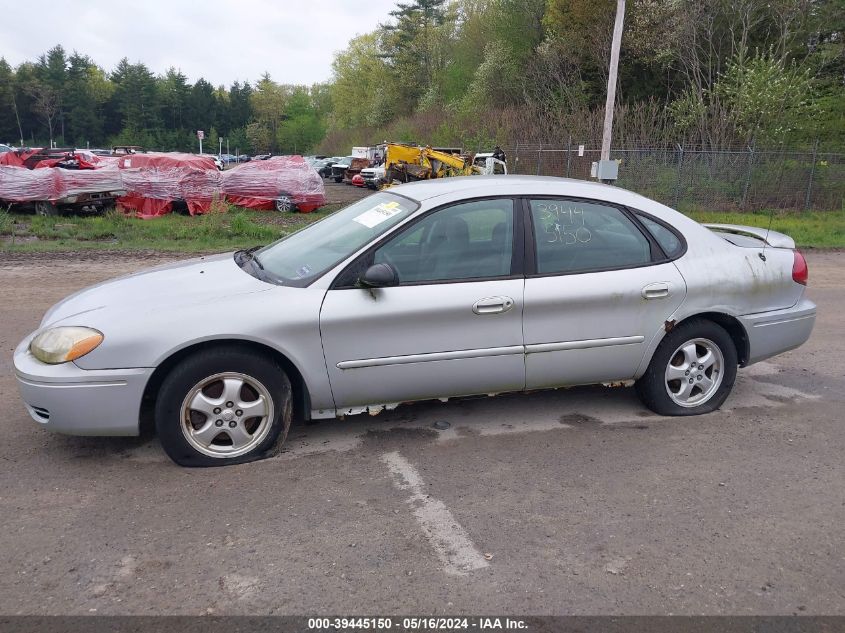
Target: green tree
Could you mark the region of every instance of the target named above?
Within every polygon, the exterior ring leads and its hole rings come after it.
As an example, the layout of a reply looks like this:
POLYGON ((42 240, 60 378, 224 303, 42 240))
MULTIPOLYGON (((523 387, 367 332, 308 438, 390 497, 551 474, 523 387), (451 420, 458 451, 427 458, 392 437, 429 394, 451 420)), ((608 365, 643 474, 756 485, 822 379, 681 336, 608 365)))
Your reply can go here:
POLYGON ((380 53, 380 34, 377 32, 356 37, 351 40, 347 49, 337 54, 333 62, 333 80, 330 91, 331 97, 331 126, 337 128, 347 128, 362 124, 377 125, 388 122, 398 111, 396 103, 390 71, 380 53))
POLYGON ((119 118, 124 139, 135 137, 149 139, 161 128, 160 115, 161 108, 160 95, 155 75, 143 63, 130 64, 125 57, 109 77, 115 86, 111 101, 113 110, 119 118))
POLYGON ((279 127, 285 116, 285 110, 288 98, 288 91, 282 86, 273 81, 268 73, 265 73, 257 84, 255 89, 250 98, 255 118, 255 125, 248 126, 247 133, 253 145, 261 151, 278 152, 278 139, 279 127))
POLYGON ((305 153, 314 147, 323 137, 326 131, 324 123, 319 113, 312 102, 311 96, 305 88, 299 87, 293 91, 287 102, 285 110, 285 117, 279 128, 277 141, 281 152, 288 153, 305 153))
POLYGON ((186 130, 190 127, 187 115, 188 105, 191 98, 191 87, 188 83, 187 78, 182 72, 171 66, 163 77, 157 81, 159 96, 162 107, 162 117, 165 129, 173 131, 186 130))
POLYGON ((59 133, 61 144, 65 144, 65 116, 64 101, 67 78, 68 59, 62 46, 58 45, 51 49, 45 54, 40 56, 36 67, 39 83, 30 85, 30 90, 36 102, 36 108, 47 124, 50 131, 50 141, 54 138, 54 128, 59 133), (53 116, 48 115, 52 110, 56 110, 53 116))
MULTIPOLYGON (((192 87, 187 103, 186 112, 186 123, 190 129, 209 131, 217 119, 217 101, 215 89, 206 79, 200 78, 192 87)), ((215 137, 214 142, 218 142, 215 137)))
POLYGON ((397 3, 397 7, 389 14, 395 21, 382 26, 381 54, 387 63, 400 100, 399 107, 405 111, 413 111, 422 96, 440 89, 437 80, 446 63, 445 56, 444 35, 448 32, 445 0, 412 0, 397 3))
POLYGON ((813 99, 812 79, 808 71, 799 69, 796 65, 777 58, 771 53, 757 54, 741 63, 738 59, 731 63, 726 72, 717 83, 713 92, 726 106, 738 129, 744 136, 746 141, 781 142, 793 138, 811 128, 817 109, 813 99))
POLYGON ((253 116, 252 106, 251 102, 252 88, 248 82, 241 84, 235 81, 229 90, 229 97, 228 101, 229 113, 229 123, 232 128, 244 128, 249 123, 253 116))
POLYGON ((16 94, 15 93, 15 73, 5 59, 0 56, 0 142, 9 142, 16 138, 22 143, 23 132, 19 125, 16 94))
POLYGON ((87 143, 97 144, 105 135, 102 111, 103 105, 109 100, 113 88, 106 75, 89 57, 74 53, 68 60, 67 80, 65 87, 64 107, 67 126, 66 130, 68 141, 78 146, 83 146, 87 143))

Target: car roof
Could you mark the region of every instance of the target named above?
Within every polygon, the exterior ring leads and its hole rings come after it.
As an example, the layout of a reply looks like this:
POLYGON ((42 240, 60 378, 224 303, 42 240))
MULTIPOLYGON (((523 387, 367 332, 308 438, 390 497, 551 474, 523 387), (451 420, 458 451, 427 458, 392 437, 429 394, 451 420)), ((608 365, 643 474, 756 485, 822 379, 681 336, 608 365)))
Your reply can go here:
POLYGON ((419 202, 450 194, 464 194, 468 197, 495 195, 553 195, 594 199, 636 206, 640 206, 646 201, 652 205, 657 203, 633 192, 618 187, 591 181, 546 176, 510 175, 497 175, 483 176, 482 175, 444 178, 408 183, 395 186, 390 190, 419 202))

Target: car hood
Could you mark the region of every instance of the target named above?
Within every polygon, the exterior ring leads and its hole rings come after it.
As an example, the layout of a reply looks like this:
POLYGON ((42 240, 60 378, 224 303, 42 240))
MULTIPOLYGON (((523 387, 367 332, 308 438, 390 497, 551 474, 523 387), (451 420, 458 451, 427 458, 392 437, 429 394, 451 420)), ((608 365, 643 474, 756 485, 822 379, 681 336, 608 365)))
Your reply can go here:
POLYGON ((270 290, 275 286, 259 280, 242 270, 235 262, 232 253, 208 257, 201 257, 147 269, 86 288, 68 297, 48 310, 41 322, 41 328, 70 320, 80 315, 104 310, 132 314, 133 318, 143 318, 144 313, 192 305, 214 304, 237 295, 249 294, 270 290))

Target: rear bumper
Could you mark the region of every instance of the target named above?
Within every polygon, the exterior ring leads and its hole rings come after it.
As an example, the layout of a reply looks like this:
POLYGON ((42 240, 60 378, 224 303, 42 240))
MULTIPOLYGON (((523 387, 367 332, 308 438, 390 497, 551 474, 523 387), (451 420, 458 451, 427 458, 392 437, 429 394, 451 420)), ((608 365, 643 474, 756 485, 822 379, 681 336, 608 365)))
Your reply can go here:
POLYGON ((816 305, 808 299, 803 299, 793 307, 786 309, 743 316, 740 319, 748 336, 749 344, 749 355, 748 364, 754 363, 798 347, 808 340, 814 326, 816 315, 816 305))
POLYGON ((138 436, 141 400, 148 380, 154 370, 149 368, 102 370, 83 370, 73 363, 49 365, 39 361, 28 351, 29 338, 17 348, 14 357, 15 374, 20 392, 29 415, 43 428, 64 434, 102 436, 138 436))

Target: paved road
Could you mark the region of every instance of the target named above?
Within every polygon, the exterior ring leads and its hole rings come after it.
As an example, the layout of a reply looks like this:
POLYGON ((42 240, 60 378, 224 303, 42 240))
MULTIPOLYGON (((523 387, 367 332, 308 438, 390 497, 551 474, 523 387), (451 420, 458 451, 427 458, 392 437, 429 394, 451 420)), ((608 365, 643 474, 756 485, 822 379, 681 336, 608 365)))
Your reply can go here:
POLYGON ((845 465, 845 363, 843 254, 810 255, 812 295, 821 308, 816 332, 804 348, 742 371, 735 392, 722 411, 693 419, 665 419, 643 410, 630 390, 592 388, 402 407, 391 413, 295 427, 285 453, 259 463, 222 469, 186 470, 171 465, 154 439, 65 438, 41 431, 25 414, 10 374, 11 350, 53 302, 81 286, 147 265, 156 259, 108 255, 0 257, 0 525, 0 614, 130 614, 500 613, 525 614, 682 613, 845 614, 845 465), (451 423, 444 431, 432 427, 439 420, 451 423))

